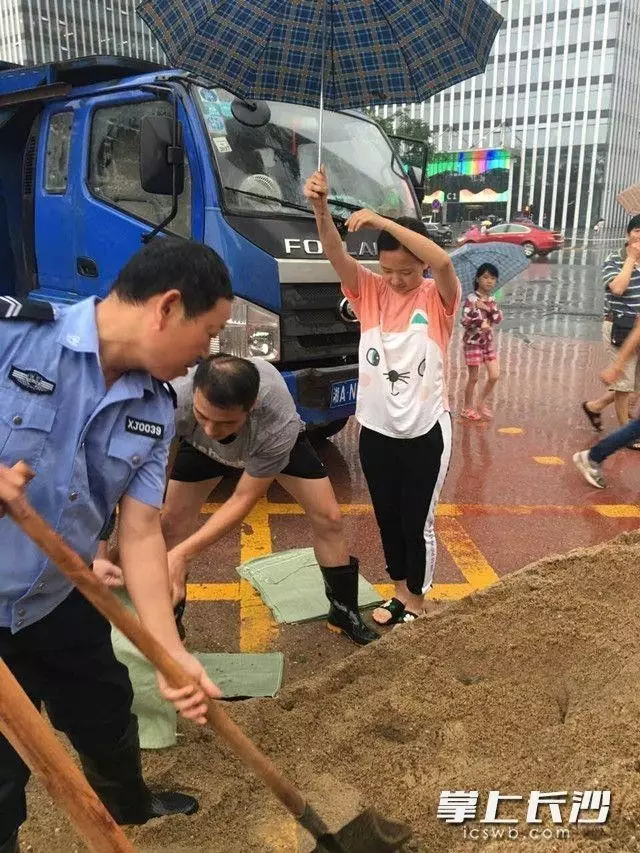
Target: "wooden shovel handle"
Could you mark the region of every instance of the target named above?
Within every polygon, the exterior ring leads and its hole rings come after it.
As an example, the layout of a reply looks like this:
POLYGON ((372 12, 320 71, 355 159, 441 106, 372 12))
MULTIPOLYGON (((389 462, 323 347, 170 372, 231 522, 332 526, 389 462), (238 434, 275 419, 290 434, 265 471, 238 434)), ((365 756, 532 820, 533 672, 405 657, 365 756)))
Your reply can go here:
POLYGON ((54 801, 66 812, 74 826, 93 853, 135 853, 135 849, 112 818, 83 775, 66 752, 50 725, 44 720, 22 689, 4 662, 0 658, 0 730, 28 766, 41 780, 54 801))
MULTIPOLYGON (((81 558, 31 506, 25 496, 21 496, 14 501, 5 504, 7 513, 72 582, 100 613, 134 644, 139 651, 161 672, 172 687, 179 688, 195 684, 194 680, 139 621, 93 573, 81 558)), ((215 700, 208 699, 207 720, 209 725, 226 741, 238 758, 255 772, 294 816, 299 819, 308 809, 304 797, 276 766, 243 732, 215 700)), ((20 462, 13 468, 33 475, 24 463, 20 462)))

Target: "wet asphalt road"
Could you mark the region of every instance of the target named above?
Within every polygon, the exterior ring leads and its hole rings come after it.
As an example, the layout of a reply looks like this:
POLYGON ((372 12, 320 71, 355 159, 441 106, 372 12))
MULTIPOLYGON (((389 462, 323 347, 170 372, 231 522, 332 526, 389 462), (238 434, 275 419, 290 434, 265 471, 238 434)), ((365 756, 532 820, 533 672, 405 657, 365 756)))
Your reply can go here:
MULTIPOLYGON (((439 546, 433 598, 444 603, 475 591, 532 562, 577 547, 593 545, 638 526, 639 453, 624 449, 604 465, 610 485, 604 492, 590 487, 575 471, 572 454, 598 440, 581 409, 580 402, 603 393, 599 375, 606 362, 601 341, 602 302, 601 267, 605 255, 618 245, 612 240, 584 249, 581 244, 534 263, 498 294, 506 318, 496 338, 502 373, 496 390, 493 421, 476 424, 460 419, 466 374, 458 322, 450 348, 449 390, 454 426, 452 460, 435 522, 439 546)), ((347 640, 328 633, 321 622, 276 627, 267 609, 244 581, 238 584, 237 565, 255 556, 312 545, 310 525, 281 486, 274 484, 240 529, 232 532, 196 560, 190 579, 193 586, 185 620, 192 648, 204 651, 282 651, 285 656, 285 677, 288 682, 307 675, 353 651, 347 640)), ((350 550, 360 558, 362 574, 375 584, 388 582, 378 533, 358 457, 358 428, 353 418, 340 434, 319 447, 343 513, 345 534, 350 550)), ((230 494, 231 484, 223 483, 210 499, 209 513, 230 494)), ((616 427, 613 411, 603 417, 607 431, 616 427)))
POLYGON ((536 259, 523 274, 503 288, 499 295, 505 318, 503 329, 525 340, 530 340, 537 336, 560 337, 596 341, 600 341, 603 301, 603 290, 601 280, 601 266, 608 252, 619 248, 616 240, 601 241, 586 248, 579 242, 575 248, 565 249, 543 259, 536 259))

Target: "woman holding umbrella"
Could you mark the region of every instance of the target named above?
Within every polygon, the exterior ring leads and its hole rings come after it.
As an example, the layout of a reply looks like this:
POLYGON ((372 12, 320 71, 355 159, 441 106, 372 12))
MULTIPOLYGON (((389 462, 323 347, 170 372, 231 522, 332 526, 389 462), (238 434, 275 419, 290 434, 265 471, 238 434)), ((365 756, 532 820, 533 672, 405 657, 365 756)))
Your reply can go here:
POLYGON ((314 173, 305 185, 305 196, 311 201, 324 251, 342 282, 342 289, 360 322, 359 381, 356 416, 361 426, 360 457, 380 532, 389 575, 395 583, 395 596, 373 612, 373 620, 380 625, 412 621, 424 611, 424 596, 432 584, 436 560, 435 509, 448 468, 451 449, 451 422, 445 384, 445 363, 455 315, 460 299, 460 285, 448 254, 429 239, 421 222, 406 217, 393 222, 369 210, 359 210, 346 223, 350 232, 365 228, 380 230, 378 245, 381 275, 374 274, 348 254, 332 218, 328 203, 329 186, 323 169, 314 173), (433 271, 433 279, 423 278, 427 266, 433 271))

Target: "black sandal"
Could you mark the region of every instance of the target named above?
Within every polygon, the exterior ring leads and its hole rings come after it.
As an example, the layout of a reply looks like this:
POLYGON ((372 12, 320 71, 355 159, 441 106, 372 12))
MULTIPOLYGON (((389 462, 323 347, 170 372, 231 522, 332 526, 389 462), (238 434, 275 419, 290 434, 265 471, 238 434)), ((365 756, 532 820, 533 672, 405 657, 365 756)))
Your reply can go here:
POLYGON ((586 401, 581 404, 584 412, 585 413, 594 429, 598 432, 602 432, 602 420, 601 413, 595 412, 590 411, 587 406, 587 402, 586 401))
POLYGON ((406 611, 403 603, 398 598, 392 598, 385 602, 373 611, 372 618, 376 625, 382 626, 395 624, 400 621, 406 611), (379 610, 379 609, 387 611, 390 615, 389 619, 385 621, 380 621, 375 618, 375 610, 379 610))
POLYGON ((407 624, 412 622, 419 618, 419 614, 409 611, 405 609, 405 610, 401 617, 396 620, 396 624, 407 624))
POLYGON ((186 632, 182 621, 186 605, 186 597, 178 602, 173 609, 174 617, 179 636, 182 641, 184 641, 186 637, 186 632))

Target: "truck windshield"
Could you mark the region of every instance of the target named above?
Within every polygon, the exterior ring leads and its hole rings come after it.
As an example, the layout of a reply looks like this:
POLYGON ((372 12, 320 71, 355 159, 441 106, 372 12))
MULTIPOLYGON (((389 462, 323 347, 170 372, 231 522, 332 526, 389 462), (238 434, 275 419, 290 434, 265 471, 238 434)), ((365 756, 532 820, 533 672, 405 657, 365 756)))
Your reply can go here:
MULTIPOLYGON (((269 101, 271 115, 269 123, 262 127, 248 127, 238 122, 231 114, 232 95, 223 89, 207 89, 195 86, 196 97, 206 124, 223 188, 225 208, 243 214, 283 213, 305 216, 303 208, 310 209, 303 193, 304 183, 316 168, 319 111, 313 108, 269 101)), ((347 216, 355 209, 367 206, 388 217, 417 216, 417 209, 407 179, 402 177, 401 166, 385 138, 374 123, 348 114, 327 111, 324 118, 323 137, 323 159, 329 179, 332 213, 347 216)))

